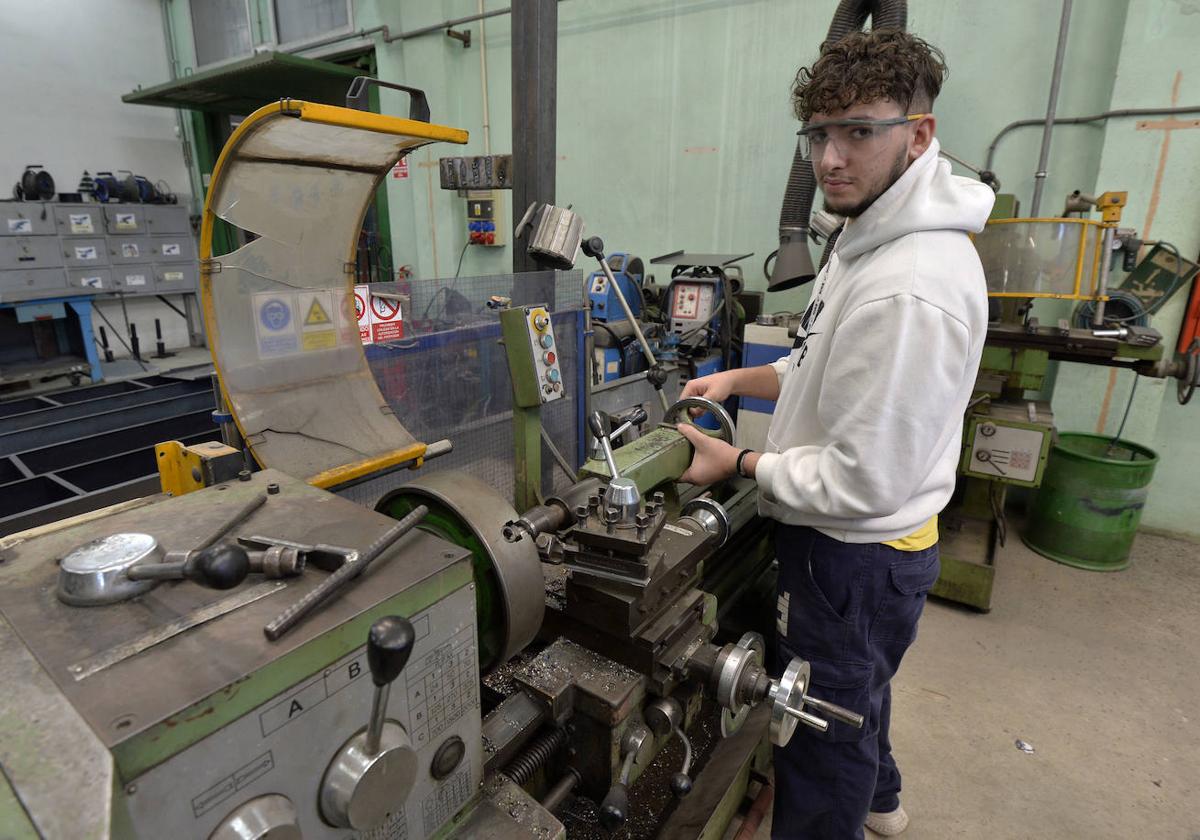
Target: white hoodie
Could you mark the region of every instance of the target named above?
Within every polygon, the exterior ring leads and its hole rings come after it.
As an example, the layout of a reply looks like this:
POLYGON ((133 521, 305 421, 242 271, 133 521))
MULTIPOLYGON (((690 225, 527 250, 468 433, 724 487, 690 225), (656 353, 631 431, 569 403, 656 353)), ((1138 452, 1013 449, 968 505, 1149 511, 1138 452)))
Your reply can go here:
POLYGON ((790 356, 773 363, 782 387, 768 433, 766 450, 756 465, 760 513, 786 523, 811 526, 836 539, 852 543, 885 542, 912 534, 944 508, 954 489, 964 413, 973 390, 987 327, 986 283, 977 253, 967 234, 982 230, 994 202, 991 189, 979 182, 952 175, 936 140, 862 216, 848 221, 827 264, 817 276, 813 294, 790 356))

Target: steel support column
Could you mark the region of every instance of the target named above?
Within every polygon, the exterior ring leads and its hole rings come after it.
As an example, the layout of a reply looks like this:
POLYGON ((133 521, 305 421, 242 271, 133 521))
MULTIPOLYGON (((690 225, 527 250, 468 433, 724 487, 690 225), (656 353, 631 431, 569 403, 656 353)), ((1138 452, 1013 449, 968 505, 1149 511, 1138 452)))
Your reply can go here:
MULTIPOLYGON (((514 226, 532 202, 555 203, 556 142, 556 102, 557 0, 523 0, 512 5, 512 143, 514 180, 513 185, 512 218, 514 226)), ((513 245, 513 273, 539 271, 523 246, 513 245)), ((532 302, 534 297, 553 306, 552 284, 548 293, 535 294, 533 289, 523 289, 519 283, 516 291, 523 301, 532 302)))

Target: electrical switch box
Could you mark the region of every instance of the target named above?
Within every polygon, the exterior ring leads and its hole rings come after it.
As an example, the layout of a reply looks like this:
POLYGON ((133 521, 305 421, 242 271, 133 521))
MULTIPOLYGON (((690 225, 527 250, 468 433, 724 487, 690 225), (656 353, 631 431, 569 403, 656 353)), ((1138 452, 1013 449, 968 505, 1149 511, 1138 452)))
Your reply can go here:
POLYGON ((468 241, 473 245, 494 246, 504 246, 507 241, 502 211, 503 205, 501 194, 495 191, 470 191, 467 198, 468 241))
POLYGON ((514 396, 518 406, 531 407, 561 399, 566 394, 557 345, 549 312, 545 306, 534 305, 503 310, 500 314, 502 331, 514 388, 514 396))

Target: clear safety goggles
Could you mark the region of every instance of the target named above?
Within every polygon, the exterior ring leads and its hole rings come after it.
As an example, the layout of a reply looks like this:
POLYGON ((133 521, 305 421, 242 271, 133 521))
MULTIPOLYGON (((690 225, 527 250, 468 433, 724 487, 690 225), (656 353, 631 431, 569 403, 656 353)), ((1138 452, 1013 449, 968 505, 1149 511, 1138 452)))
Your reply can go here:
POLYGON ((820 159, 824 154, 828 145, 832 143, 843 156, 868 154, 877 150, 884 142, 889 131, 895 126, 908 124, 932 115, 925 113, 918 113, 886 119, 848 119, 824 121, 805 125, 798 133, 803 144, 804 157, 811 161, 820 159))

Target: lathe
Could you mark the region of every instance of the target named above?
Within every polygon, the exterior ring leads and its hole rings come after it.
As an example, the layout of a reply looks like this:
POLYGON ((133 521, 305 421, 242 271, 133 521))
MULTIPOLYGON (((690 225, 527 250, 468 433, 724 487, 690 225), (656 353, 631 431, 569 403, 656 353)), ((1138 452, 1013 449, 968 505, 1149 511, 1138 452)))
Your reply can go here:
MULTIPOLYGON (((409 151, 434 140, 465 143, 466 133, 426 122, 415 94, 412 120, 284 99, 247 117, 227 144, 212 178, 201 241, 203 305, 222 394, 226 444, 158 447, 163 493, 11 536, 0 545, 0 823, 14 836, 93 838, 391 838, 587 836, 591 828, 570 803, 599 802, 592 823, 633 836, 720 836, 753 774, 767 769, 770 743, 785 744, 797 727, 862 726, 860 716, 807 694, 809 666, 797 658, 770 674, 763 634, 740 630, 727 639, 735 606, 769 578, 772 551, 750 481, 696 489, 675 483, 692 458, 690 445, 674 427, 700 409, 718 418, 716 434, 733 441, 733 424, 720 406, 698 398, 674 403, 661 423, 623 447, 597 414, 587 420, 602 456, 586 461, 568 487, 543 498, 519 482, 518 505, 475 475, 425 465, 454 445, 416 441, 379 394, 352 326, 352 247, 366 206, 380 179, 409 151), (212 228, 223 221, 256 235, 232 254, 213 254, 212 228), (382 479, 394 485, 370 508, 345 499, 346 489, 382 479)), ((502 307, 498 315, 511 376, 518 476, 539 409, 566 393, 551 309, 536 302, 502 307)))

